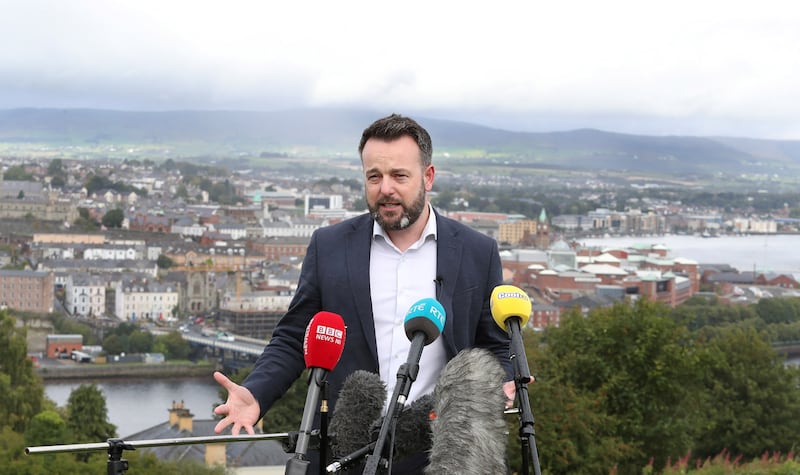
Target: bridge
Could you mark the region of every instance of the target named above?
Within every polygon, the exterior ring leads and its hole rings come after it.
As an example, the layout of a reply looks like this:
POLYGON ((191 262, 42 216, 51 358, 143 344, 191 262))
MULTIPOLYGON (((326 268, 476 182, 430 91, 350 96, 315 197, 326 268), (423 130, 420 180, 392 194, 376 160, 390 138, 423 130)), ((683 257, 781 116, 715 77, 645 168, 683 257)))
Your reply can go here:
POLYGON ((207 336, 189 332, 191 333, 182 333, 183 339, 188 341, 193 344, 204 346, 225 351, 230 351, 235 353, 257 357, 261 354, 267 342, 265 340, 236 335, 234 335, 234 341, 229 341, 212 336, 207 336))
POLYGON ((205 347, 207 352, 219 358, 221 365, 227 370, 234 370, 246 367, 251 366, 262 352, 267 343, 266 340, 237 335, 233 335, 233 342, 213 336, 207 336, 194 331, 181 333, 182 338, 187 341, 192 345, 205 347))

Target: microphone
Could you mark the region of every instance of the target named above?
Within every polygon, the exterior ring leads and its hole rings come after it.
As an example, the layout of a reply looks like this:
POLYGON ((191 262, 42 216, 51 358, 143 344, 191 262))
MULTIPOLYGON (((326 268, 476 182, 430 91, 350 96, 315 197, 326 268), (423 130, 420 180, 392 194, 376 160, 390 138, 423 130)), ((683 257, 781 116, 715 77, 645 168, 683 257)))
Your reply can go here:
POLYGON ((527 390, 527 385, 530 381, 531 377, 520 328, 529 321, 532 305, 530 299, 526 293, 517 287, 510 285, 501 285, 494 288, 490 300, 490 308, 494 321, 510 335, 510 358, 513 362, 516 391, 516 398, 521 408, 520 415, 520 438, 523 451, 523 472, 527 473, 528 457, 532 462, 535 475, 541 475, 537 451, 535 443, 534 421, 527 390))
POLYGON ((334 458, 338 460, 325 468, 330 473, 337 472, 363 457, 368 452, 358 453, 372 442, 372 428, 380 417, 387 395, 386 386, 378 374, 373 373, 363 370, 357 370, 349 375, 344 381, 330 422, 331 446, 334 458))
POLYGON ((455 473, 472 475, 499 474, 507 473, 506 460, 507 427, 504 418, 505 395, 502 388, 505 372, 495 355, 484 349, 474 348, 461 351, 443 369, 433 393, 435 419, 431 422, 432 439, 429 465, 424 469, 425 474, 455 473))
MULTIPOLYGON (((331 447, 336 461, 325 467, 328 473, 338 472, 358 462, 373 450, 382 421, 381 413, 386 397, 386 386, 377 374, 358 370, 345 379, 330 423, 331 435, 331 447)), ((433 394, 427 394, 410 403, 398 417, 395 432, 395 446, 393 457, 399 461, 413 454, 429 450, 431 445, 431 434, 430 419, 433 408, 433 394)))
POLYGON ((434 413, 434 394, 427 394, 410 403, 399 415, 394 432, 394 448, 393 457, 397 460, 401 460, 418 453, 429 451, 431 447, 431 418, 434 413))
POLYGON ((326 383, 327 373, 333 369, 338 362, 343 351, 346 331, 343 319, 340 315, 330 312, 322 311, 315 314, 308 325, 304 336, 303 345, 304 358, 307 368, 311 368, 309 387, 302 417, 294 456, 287 461, 285 475, 306 474, 310 461, 306 458, 313 421, 319 403, 321 389, 326 383))
POLYGON ((381 425, 373 453, 368 458, 364 474, 376 474, 390 428, 396 423, 398 415, 405 405, 412 384, 416 379, 419 369, 419 362, 423 348, 437 339, 443 330, 445 324, 446 316, 444 309, 438 301, 432 298, 425 298, 414 303, 406 314, 404 321, 404 330, 411 343, 406 363, 399 368, 397 374, 397 382, 387 408, 387 412, 381 425))

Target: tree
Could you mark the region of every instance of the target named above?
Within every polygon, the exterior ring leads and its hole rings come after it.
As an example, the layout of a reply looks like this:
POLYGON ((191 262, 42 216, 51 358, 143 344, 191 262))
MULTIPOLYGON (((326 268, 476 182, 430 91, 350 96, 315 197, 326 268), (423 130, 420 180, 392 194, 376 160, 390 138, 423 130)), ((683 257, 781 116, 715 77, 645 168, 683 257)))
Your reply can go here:
POLYGON ((174 265, 174 261, 170 258, 164 254, 160 254, 158 257, 156 262, 158 267, 161 269, 167 269, 173 266, 174 265))
POLYGON ((163 353, 166 359, 174 360, 175 359, 187 359, 190 353, 191 349, 188 341, 184 340, 179 333, 174 331, 164 335, 156 336, 153 345, 153 351, 163 353))
POLYGON ((128 341, 128 346, 127 351, 134 353, 147 353, 152 351, 153 343, 153 336, 150 332, 137 330, 130 334, 128 341))
POLYGON ((124 213, 121 209, 115 208, 117 209, 110 210, 103 215, 101 222, 106 228, 120 228, 122 225, 124 218, 125 218, 124 213))
POLYGON ((188 192, 187 188, 183 183, 179 184, 176 190, 175 196, 178 197, 185 199, 188 199, 188 192))
POLYGON ((103 351, 107 354, 111 355, 115 354, 119 354, 125 351, 126 337, 124 341, 124 339, 115 333, 104 338, 102 343, 103 351))
POLYGON ((28 173, 23 165, 13 165, 8 168, 3 174, 3 179, 7 181, 34 181, 34 178, 32 174, 28 173))
POLYGON ((51 176, 59 176, 64 174, 65 172, 62 159, 56 158, 52 160, 48 166, 47 174, 51 176))
POLYGON ((66 443, 69 437, 66 423, 60 414, 54 410, 45 410, 34 416, 31 421, 28 429, 25 433, 25 438, 26 442, 29 446, 52 445, 62 444, 66 443))
POLYGON ((767 323, 790 323, 800 321, 800 299, 796 298, 761 298, 755 306, 756 313, 767 323))
POLYGON ((634 304, 619 303, 609 308, 594 309, 586 318, 574 309, 563 319, 561 326, 546 333, 548 349, 553 359, 550 377, 573 387, 579 395, 592 396, 599 402, 596 409, 605 416, 605 432, 620 438, 629 448, 628 455, 619 459, 619 473, 637 473, 653 456, 657 467, 663 467, 668 457, 676 458, 685 454, 692 446, 697 425, 702 423, 702 401, 698 396, 700 373, 693 343, 686 328, 678 325, 669 315, 669 309, 663 305, 641 300, 634 304))
POLYGON ((16 327, 14 318, 9 316, 6 311, 0 311, 0 402, 0 427, 7 426, 17 432, 23 432, 34 415, 41 411, 44 399, 44 389, 34 371, 32 363, 27 356, 26 332, 24 327, 16 327))
POLYGON ((74 439, 73 443, 103 442, 108 439, 116 436, 116 427, 108 422, 106 402, 102 392, 95 384, 82 384, 70 393, 67 404, 67 426, 74 439))
POLYGON ((785 366, 782 358, 777 355, 769 343, 753 329, 730 328, 724 330, 707 343, 703 361, 705 372, 703 380, 709 403, 707 410, 709 421, 698 436, 694 452, 700 458, 712 457, 724 451, 749 458, 757 457, 766 452, 788 452, 797 448, 796 444, 800 436, 800 369, 785 366))
MULTIPOLYGON (((531 331, 524 330, 525 349, 531 371, 537 380, 529 386, 529 398, 534 417, 537 447, 544 473, 562 474, 583 473, 609 473, 614 464, 635 455, 635 450, 611 430, 617 423, 616 418, 604 411, 602 399, 592 392, 583 391, 559 376, 564 369, 558 356, 531 331)), ((508 459, 511 470, 521 473, 521 449, 519 437, 519 420, 515 418, 509 425, 508 459)))

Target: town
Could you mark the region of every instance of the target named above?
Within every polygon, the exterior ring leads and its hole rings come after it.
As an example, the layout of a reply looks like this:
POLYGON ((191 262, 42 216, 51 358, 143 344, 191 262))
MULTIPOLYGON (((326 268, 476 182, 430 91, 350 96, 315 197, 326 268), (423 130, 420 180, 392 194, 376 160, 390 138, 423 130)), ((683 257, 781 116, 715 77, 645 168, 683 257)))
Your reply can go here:
MULTIPOLYGON (((289 304, 309 238, 316 229, 364 212, 363 189, 356 174, 346 179, 252 170, 232 170, 181 162, 65 160, 57 159, 4 160, 0 190, 1 248, 0 301, 4 307, 29 312, 60 312, 93 325, 111 325, 122 322, 174 327, 188 318, 201 325, 206 318, 213 317, 215 333, 265 339, 289 304)), ((581 214, 561 212, 557 203, 550 206, 560 213, 551 216, 546 203, 532 207, 534 217, 511 210, 473 210, 457 190, 474 184, 459 183, 452 175, 445 175, 441 192, 432 194, 432 201, 442 212, 495 238, 500 245, 505 281, 528 291, 534 302, 530 325, 538 329, 558 324, 561 313, 578 306, 583 312, 624 299, 645 298, 677 306, 699 292, 714 292, 724 301, 748 301, 743 292, 754 298, 791 292, 799 287, 797 273, 751 273, 716 262, 712 265, 673 255, 661 247, 610 249, 581 247, 579 237, 689 233, 710 237, 726 233, 749 234, 797 233, 799 221, 787 206, 768 212, 735 214, 710 206, 704 207, 663 199, 632 199, 639 207, 596 207, 581 214)), ((578 199, 597 204, 600 190, 615 188, 593 176, 578 199)))

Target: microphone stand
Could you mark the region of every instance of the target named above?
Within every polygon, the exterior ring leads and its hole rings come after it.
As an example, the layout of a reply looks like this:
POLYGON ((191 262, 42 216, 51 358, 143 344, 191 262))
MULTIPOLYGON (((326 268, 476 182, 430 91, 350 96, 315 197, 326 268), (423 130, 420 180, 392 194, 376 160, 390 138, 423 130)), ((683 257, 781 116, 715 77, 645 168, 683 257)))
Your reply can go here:
POLYGON ((107 475, 123 475, 129 467, 129 462, 122 458, 123 450, 136 450, 136 448, 217 443, 225 443, 245 441, 255 441, 275 439, 286 439, 290 437, 290 433, 275 433, 271 434, 238 435, 198 437, 191 437, 172 439, 160 439, 129 441, 117 438, 110 438, 104 443, 70 444, 43 446, 25 447, 25 454, 34 454, 84 452, 103 450, 108 452, 107 475))
POLYGON ((322 388, 322 397, 320 409, 320 447, 319 452, 320 456, 319 471, 319 475, 324 475, 326 472, 325 467, 327 463, 328 431, 328 385, 324 384, 322 388))
MULTIPOLYGON (((311 436, 311 432, 315 410, 304 410, 294 456, 288 460, 285 469, 285 475, 306 475, 310 466, 310 461, 306 455, 311 436)), ((314 401, 320 393, 320 391, 324 393, 327 386, 327 371, 323 370, 317 371, 312 370, 309 379, 310 388, 308 392, 305 407, 310 407, 310 403, 314 401)), ((320 458, 320 470, 323 466, 324 459, 320 458)), ((320 449, 320 457, 322 457, 323 451, 322 446, 320 449)), ((323 403, 327 409, 326 400, 323 403)))
MULTIPOLYGON (((372 455, 368 456, 363 475, 375 475, 382 457, 382 453, 390 430, 396 426, 397 419, 404 406, 411 388, 412 383, 416 380, 419 372, 419 361, 426 339, 424 333, 416 332, 412 340, 407 361, 397 371, 397 382, 392 395, 386 416, 385 416, 378 435, 372 455)), ((388 462, 391 467, 391 448, 390 446, 388 462)))
POLYGON ((535 475, 542 475, 535 441, 534 418, 530 404, 527 385, 530 381, 531 376, 522 340, 520 324, 520 318, 512 316, 506 319, 506 327, 511 337, 510 356, 514 366, 516 393, 516 397, 521 410, 519 435, 521 444, 524 473, 529 473, 528 464, 532 462, 535 475))

